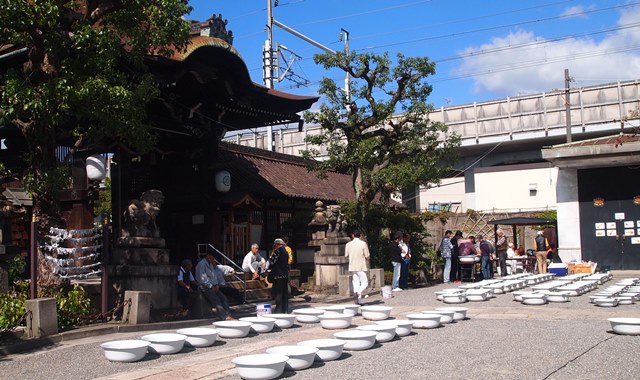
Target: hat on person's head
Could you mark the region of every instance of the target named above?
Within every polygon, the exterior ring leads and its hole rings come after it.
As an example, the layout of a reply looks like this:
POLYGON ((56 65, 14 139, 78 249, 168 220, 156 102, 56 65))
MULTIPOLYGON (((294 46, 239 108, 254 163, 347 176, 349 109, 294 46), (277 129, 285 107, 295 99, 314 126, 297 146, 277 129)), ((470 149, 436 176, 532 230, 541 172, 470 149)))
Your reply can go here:
POLYGON ((538 230, 537 235, 543 235, 543 231, 539 231, 538 230))
POLYGON ((283 239, 279 238, 278 238, 276 239, 275 239, 273 244, 275 245, 278 244, 285 245, 285 243, 283 239))

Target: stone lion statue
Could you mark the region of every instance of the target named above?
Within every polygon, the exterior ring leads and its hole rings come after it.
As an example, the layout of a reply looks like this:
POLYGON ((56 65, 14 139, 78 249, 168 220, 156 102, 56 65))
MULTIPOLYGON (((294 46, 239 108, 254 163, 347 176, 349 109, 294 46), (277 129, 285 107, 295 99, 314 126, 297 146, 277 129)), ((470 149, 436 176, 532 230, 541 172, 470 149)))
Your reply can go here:
POLYGON ((339 205, 327 205, 326 215, 327 213, 326 220, 329 226, 327 232, 342 232, 346 231, 347 223, 342 213, 339 205))
POLYGON ((143 237, 160 238, 160 232, 156 222, 156 218, 160 211, 161 206, 164 201, 164 196, 161 191, 152 189, 144 192, 141 196, 139 200, 131 200, 128 205, 124 213, 124 221, 122 231, 122 237, 143 237))

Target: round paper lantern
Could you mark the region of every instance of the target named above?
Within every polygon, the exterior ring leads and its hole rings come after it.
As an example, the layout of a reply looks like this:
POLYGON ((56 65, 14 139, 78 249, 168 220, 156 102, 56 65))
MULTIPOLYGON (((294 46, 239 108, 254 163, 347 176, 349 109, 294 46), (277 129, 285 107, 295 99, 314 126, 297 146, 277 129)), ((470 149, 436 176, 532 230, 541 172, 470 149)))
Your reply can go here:
POLYGON ((231 179, 230 174, 227 170, 223 170, 216 173, 215 178, 215 183, 217 191, 222 192, 227 192, 230 190, 231 184, 231 179))
POLYGON ((106 176, 106 160, 104 156, 98 155, 89 156, 86 160, 86 171, 88 179, 92 181, 99 181, 103 180, 106 176))

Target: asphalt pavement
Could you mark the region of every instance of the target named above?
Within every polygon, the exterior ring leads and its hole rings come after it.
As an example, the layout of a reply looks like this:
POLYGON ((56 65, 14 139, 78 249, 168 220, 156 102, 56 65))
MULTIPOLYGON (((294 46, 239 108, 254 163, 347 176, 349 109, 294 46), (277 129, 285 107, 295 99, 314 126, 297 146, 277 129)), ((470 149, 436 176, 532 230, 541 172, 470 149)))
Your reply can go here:
MULTIPOLYGON (((484 302, 468 302, 459 306, 468 308, 467 319, 433 329, 414 329, 411 335, 380 344, 366 351, 346 352, 338 360, 315 364, 311 368, 298 371, 286 371, 281 378, 308 379, 370 379, 375 378, 404 379, 466 379, 471 378, 504 379, 640 379, 640 368, 637 364, 637 354, 640 350, 640 336, 614 335, 607 319, 614 316, 640 317, 640 303, 609 308, 598 307, 590 303, 588 294, 570 298, 570 302, 528 306, 514 301, 510 292, 484 302)), ((152 331, 173 331, 181 327, 210 325, 212 321, 202 320, 138 326, 110 326, 81 329, 64 337, 53 338, 54 343, 0 356, 0 377, 7 379, 128 379, 239 379, 231 359, 237 356, 264 352, 269 347, 318 338, 330 338, 336 330, 325 330, 318 324, 297 323, 294 327, 265 334, 250 334, 247 338, 235 339, 220 338, 213 346, 206 348, 186 348, 174 355, 148 355, 137 363, 117 363, 106 361, 99 343, 119 339, 138 338, 152 331)), ((441 284, 395 293, 392 299, 384 299, 375 293, 365 302, 392 306, 392 317, 404 319, 407 314, 447 306, 436 300, 434 291, 453 286, 441 284)), ((291 308, 316 306, 347 301, 338 297, 312 297, 311 301, 292 302, 291 308)), ((640 277, 639 271, 613 271, 614 279, 600 287, 605 287, 623 278, 640 277)), ((372 324, 359 316, 354 318, 353 325, 372 324)), ((254 305, 245 305, 242 312, 250 313, 254 305)))

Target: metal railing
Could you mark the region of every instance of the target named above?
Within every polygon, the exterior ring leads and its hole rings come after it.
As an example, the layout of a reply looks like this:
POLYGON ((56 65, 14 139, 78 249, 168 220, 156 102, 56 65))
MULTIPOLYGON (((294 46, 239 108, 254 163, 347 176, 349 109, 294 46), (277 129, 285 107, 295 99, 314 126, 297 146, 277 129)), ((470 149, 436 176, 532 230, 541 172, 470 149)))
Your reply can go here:
POLYGON ((234 273, 229 275, 242 284, 243 294, 243 299, 246 303, 246 297, 247 287, 242 267, 235 262, 211 244, 209 243, 198 243, 198 255, 199 259, 203 258, 209 251, 213 251, 215 256, 218 263, 232 267, 234 269, 234 273), (242 274, 242 277, 238 275, 238 272, 242 274))

